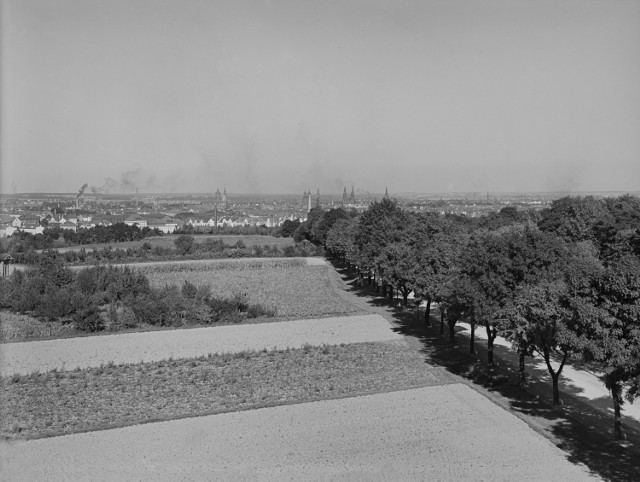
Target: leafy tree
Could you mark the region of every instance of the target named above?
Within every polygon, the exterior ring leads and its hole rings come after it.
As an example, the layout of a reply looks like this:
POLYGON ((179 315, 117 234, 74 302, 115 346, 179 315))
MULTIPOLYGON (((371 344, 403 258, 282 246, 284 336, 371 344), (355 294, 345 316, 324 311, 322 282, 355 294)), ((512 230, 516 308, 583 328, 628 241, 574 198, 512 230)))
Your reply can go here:
POLYGON ((589 342, 586 351, 587 357, 600 363, 604 371, 603 380, 612 397, 614 408, 614 435, 616 439, 622 439, 621 408, 624 402, 624 392, 631 403, 640 391, 640 259, 630 253, 611 263, 597 275, 593 276, 589 291, 583 290, 584 308, 579 312, 579 316, 588 322, 590 329, 588 333, 589 342))
POLYGON ((401 210, 396 201, 385 197, 380 202, 374 201, 364 213, 360 216, 354 239, 354 245, 358 254, 358 263, 363 269, 375 268, 376 259, 386 247, 401 240, 403 231, 407 224, 407 214, 401 210))
POLYGON ((426 301, 426 306, 424 318, 425 324, 429 324, 430 309, 432 302, 442 302, 444 290, 449 279, 453 274, 453 270, 459 253, 459 249, 464 242, 465 236, 443 217, 431 215, 417 217, 416 222, 411 224, 408 236, 415 240, 415 265, 413 271, 412 285, 416 299, 426 301))
POLYGON ((195 237, 188 235, 181 235, 173 241, 176 247, 177 252, 181 255, 185 255, 189 254, 194 251, 195 247, 195 237))
POLYGON ((287 219, 282 224, 280 229, 280 233, 282 237, 292 237, 295 231, 297 230, 301 223, 299 219, 291 220, 287 219))
POLYGON ((460 258, 460 273, 467 278, 468 291, 467 298, 471 306, 472 322, 486 326, 488 341, 488 364, 493 365, 493 344, 499 328, 499 310, 507 305, 513 298, 519 286, 526 283, 534 284, 542 280, 552 280, 560 276, 567 257, 566 246, 559 237, 549 233, 544 233, 533 227, 527 226, 511 226, 495 232, 479 232, 472 236, 462 251, 460 258))
POLYGON ((553 201, 551 207, 542 211, 538 226, 542 231, 553 232, 566 239, 577 242, 595 239, 594 228, 598 223, 605 224, 610 224, 613 220, 603 201, 597 200, 591 196, 581 197, 571 197, 567 196, 553 201))
POLYGON ((355 263, 358 258, 355 245, 355 238, 358 222, 358 218, 342 219, 337 220, 327 234, 326 248, 331 255, 336 256, 343 262, 348 263, 355 263))
POLYGON ((559 377, 568 358, 573 353, 578 353, 584 348, 584 342, 581 338, 582 330, 579 325, 580 320, 575 318, 567 302, 569 295, 566 284, 561 281, 552 281, 525 285, 520 288, 509 309, 502 311, 508 315, 511 325, 508 336, 522 353, 528 354, 535 350, 542 355, 552 380, 553 388, 553 405, 560 404, 559 387, 558 383, 559 377), (551 357, 555 352, 560 354, 561 360, 557 368, 553 368, 551 357))
POLYGON ((491 230, 496 230, 500 228, 517 224, 527 224, 531 222, 533 214, 528 211, 519 210, 514 206, 506 206, 499 211, 491 213, 485 217, 481 218, 479 225, 480 228, 491 230))
POLYGON ((408 239, 396 242, 385 247, 376 259, 375 264, 377 270, 381 275, 394 288, 400 291, 403 297, 403 303, 406 307, 408 297, 413 289, 413 285, 412 280, 415 278, 414 271, 416 267, 415 256, 416 253, 408 239))
POLYGON ((312 241, 317 244, 324 246, 326 246, 327 237, 330 230, 337 221, 341 219, 350 219, 351 217, 350 213, 343 208, 339 207, 340 208, 331 209, 323 213, 321 218, 311 225, 310 229, 312 237, 312 241))

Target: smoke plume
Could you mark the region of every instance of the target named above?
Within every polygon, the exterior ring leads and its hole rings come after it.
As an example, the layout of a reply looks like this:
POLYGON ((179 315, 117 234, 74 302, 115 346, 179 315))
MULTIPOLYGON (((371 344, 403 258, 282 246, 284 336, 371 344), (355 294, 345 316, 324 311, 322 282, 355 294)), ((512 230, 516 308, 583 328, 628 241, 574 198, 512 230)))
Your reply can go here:
POLYGON ((88 186, 88 184, 86 183, 84 184, 83 184, 79 191, 77 195, 77 199, 78 198, 83 194, 85 190, 88 186))

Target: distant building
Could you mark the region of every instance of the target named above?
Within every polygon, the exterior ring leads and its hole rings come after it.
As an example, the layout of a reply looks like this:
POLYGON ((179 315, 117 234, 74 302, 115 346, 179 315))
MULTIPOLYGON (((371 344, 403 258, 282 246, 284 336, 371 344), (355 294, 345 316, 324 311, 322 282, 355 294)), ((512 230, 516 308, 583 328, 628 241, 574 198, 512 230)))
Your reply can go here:
POLYGON ((147 221, 142 215, 138 214, 132 214, 125 219, 124 222, 126 225, 131 226, 137 225, 140 229, 147 226, 147 221))

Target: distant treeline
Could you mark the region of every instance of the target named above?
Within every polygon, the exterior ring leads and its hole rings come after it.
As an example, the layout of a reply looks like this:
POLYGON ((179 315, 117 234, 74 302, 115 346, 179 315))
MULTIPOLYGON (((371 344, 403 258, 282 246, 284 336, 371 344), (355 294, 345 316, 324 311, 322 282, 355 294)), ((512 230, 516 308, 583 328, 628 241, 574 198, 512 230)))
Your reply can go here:
MULTIPOLYGON (((40 251, 64 247, 97 244, 104 244, 104 248, 87 250, 80 249, 63 253, 66 261, 73 263, 118 262, 165 259, 178 257, 203 258, 247 257, 279 257, 310 256, 322 254, 313 247, 307 248, 300 247, 256 246, 249 248, 243 245, 226 245, 220 239, 207 241, 203 243, 192 243, 186 250, 183 241, 177 244, 175 249, 143 243, 138 247, 120 248, 107 246, 111 243, 146 240, 151 237, 163 236, 162 232, 146 227, 130 226, 123 223, 118 223, 108 226, 98 226, 88 229, 81 229, 76 232, 62 229, 58 227, 45 229, 42 234, 34 234, 18 231, 8 238, 0 240, 0 251, 11 255, 15 263, 24 264, 37 264, 40 251)), ((286 237, 291 236, 293 230, 288 227, 287 223, 292 223, 296 228, 301 223, 286 221, 283 229, 260 227, 223 227, 207 230, 188 229, 175 232, 188 237, 183 239, 195 239, 190 235, 206 233, 224 235, 276 235, 286 237)))

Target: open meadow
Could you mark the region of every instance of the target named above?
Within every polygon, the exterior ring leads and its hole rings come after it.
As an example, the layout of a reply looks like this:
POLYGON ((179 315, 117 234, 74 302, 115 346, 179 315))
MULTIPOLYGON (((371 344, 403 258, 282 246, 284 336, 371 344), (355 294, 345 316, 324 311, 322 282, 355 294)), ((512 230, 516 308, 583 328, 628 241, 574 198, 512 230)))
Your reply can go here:
POLYGON ((133 266, 148 278, 152 286, 161 287, 167 284, 181 286, 187 281, 195 285, 208 285, 215 296, 231 297, 237 294, 247 294, 249 302, 262 305, 270 309, 275 309, 277 318, 302 318, 353 314, 359 310, 338 296, 331 285, 329 274, 330 266, 312 264, 304 259, 273 259, 266 258, 228 261, 205 260, 170 263, 146 263, 133 266))

